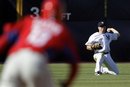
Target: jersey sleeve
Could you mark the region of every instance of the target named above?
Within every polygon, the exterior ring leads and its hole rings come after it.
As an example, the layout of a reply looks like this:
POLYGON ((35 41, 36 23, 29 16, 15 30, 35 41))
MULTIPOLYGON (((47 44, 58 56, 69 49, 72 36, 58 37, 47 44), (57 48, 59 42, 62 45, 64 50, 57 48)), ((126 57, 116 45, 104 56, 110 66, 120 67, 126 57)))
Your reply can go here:
POLYGON ((10 38, 9 34, 13 25, 12 23, 6 23, 3 27, 3 31, 0 37, 0 53, 2 53, 9 43, 9 36, 10 38))
POLYGON ((3 31, 0 37, 0 52, 4 50, 7 46, 13 43, 14 43, 14 42, 17 38, 18 34, 20 31, 21 27, 24 22, 22 20, 24 19, 20 20, 14 23, 8 23, 4 24, 3 29, 3 31))
POLYGON ((92 39, 91 36, 85 44, 86 45, 90 44, 92 41, 92 39))
POLYGON ((96 34, 97 33, 95 33, 91 35, 88 40, 85 44, 85 45, 89 45, 90 44, 94 41, 96 34))
POLYGON ((116 33, 106 33, 106 37, 111 40, 117 40, 118 38, 118 34, 116 33))
MULTIPOLYGON (((68 48, 69 48, 71 55, 74 55, 73 56, 73 58, 78 59, 79 59, 79 56, 77 50, 78 49, 77 46, 75 38, 73 36, 69 30, 65 27, 65 29, 63 30, 65 30, 63 35, 65 35, 63 37, 64 41, 64 45, 68 48)), ((72 56, 71 56, 71 57, 72 57, 72 56)))

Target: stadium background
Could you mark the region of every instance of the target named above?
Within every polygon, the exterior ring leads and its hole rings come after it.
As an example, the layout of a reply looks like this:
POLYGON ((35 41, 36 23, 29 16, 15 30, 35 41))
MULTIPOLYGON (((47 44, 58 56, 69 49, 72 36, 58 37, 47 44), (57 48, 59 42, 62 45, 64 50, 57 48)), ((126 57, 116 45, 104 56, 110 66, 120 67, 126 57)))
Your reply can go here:
MULTIPOLYGON (((130 4, 130 0, 118 0, 120 1, 114 0, 62 0, 66 5, 66 14, 64 19, 66 24, 67 24, 71 32, 74 36, 76 40, 78 46, 79 52, 81 56, 81 61, 84 62, 89 62, 93 61, 92 57, 93 53, 86 50, 84 45, 90 35, 96 31, 97 31, 97 22, 102 20, 106 21, 107 25, 107 27, 113 27, 117 29, 120 32, 121 36, 118 41, 113 42, 111 45, 112 52, 111 53, 114 58, 115 61, 118 62, 130 62, 130 54, 129 56, 130 48, 130 4)), ((2 33, 2 28, 4 23, 16 21, 20 14, 24 15, 28 14, 32 15, 34 13, 35 9, 40 8, 40 4, 42 0, 0 0, 0 12, 1 10, 0 19, 0 33, 2 33), (18 2, 22 4, 22 12, 17 10, 16 12, 16 10, 18 3, 18 2), (33 11, 30 9, 35 8, 33 11), (19 2, 22 1, 24 2, 19 2)), ((4 54, 0 54, 0 62, 3 62, 6 55, 6 53, 2 53, 4 54)), ((57 60, 53 61, 56 62, 57 60)), ((8 51, 8 46, 7 49, 8 51)))

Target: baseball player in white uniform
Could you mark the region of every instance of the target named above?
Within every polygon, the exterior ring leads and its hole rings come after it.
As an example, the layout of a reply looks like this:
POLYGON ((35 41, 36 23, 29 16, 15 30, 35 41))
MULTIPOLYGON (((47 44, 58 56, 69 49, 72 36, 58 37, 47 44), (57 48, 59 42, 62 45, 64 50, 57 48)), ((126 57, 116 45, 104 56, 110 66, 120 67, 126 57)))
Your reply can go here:
POLYGON ((106 74, 104 73, 108 74, 117 75, 119 74, 119 72, 118 68, 116 64, 113 60, 110 54, 110 44, 112 40, 117 40, 120 35, 118 31, 116 29, 112 28, 107 28, 106 30, 106 27, 104 23, 105 22, 99 22, 98 24, 98 28, 99 32, 97 32, 91 35, 86 43, 85 43, 87 51, 88 50, 93 50, 94 52, 94 53, 93 57, 96 62, 95 71, 95 75, 106 74), (92 48, 94 47, 90 44, 94 43, 92 42, 96 42, 100 44, 101 48, 100 49, 92 48), (106 67, 103 66, 103 62, 104 63, 106 67))

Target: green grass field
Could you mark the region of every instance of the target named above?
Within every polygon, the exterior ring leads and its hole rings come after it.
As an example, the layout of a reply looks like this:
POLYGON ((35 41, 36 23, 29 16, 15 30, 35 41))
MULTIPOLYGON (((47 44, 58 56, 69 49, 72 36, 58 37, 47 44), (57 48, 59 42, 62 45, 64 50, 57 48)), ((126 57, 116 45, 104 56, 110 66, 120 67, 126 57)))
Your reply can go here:
MULTIPOLYGON (((94 75, 94 71, 95 63, 80 63, 80 69, 78 73, 79 73, 76 79, 73 83, 71 87, 130 87, 130 63, 119 63, 117 64, 119 68, 120 72, 121 73, 117 76, 110 75, 106 74, 105 75, 97 76, 94 75)), ((66 64, 50 64, 50 67, 52 72, 52 76, 54 79, 54 81, 56 85, 56 87, 59 87, 59 84, 60 80, 64 80, 67 76, 68 71, 68 67, 67 69, 68 65, 66 64)), ((2 64, 0 67, 0 72, 2 68, 2 64)))

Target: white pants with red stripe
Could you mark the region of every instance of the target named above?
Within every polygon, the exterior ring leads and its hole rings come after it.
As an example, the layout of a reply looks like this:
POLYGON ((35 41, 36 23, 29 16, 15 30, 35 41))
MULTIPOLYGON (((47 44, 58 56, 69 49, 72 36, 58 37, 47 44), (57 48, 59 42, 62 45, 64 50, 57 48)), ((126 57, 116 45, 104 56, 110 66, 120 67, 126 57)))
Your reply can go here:
POLYGON ((9 55, 4 65, 1 77, 0 87, 54 87, 53 80, 52 81, 51 76, 47 62, 47 58, 46 55, 43 55, 37 52, 35 52, 30 49, 22 49, 18 51, 9 55))

